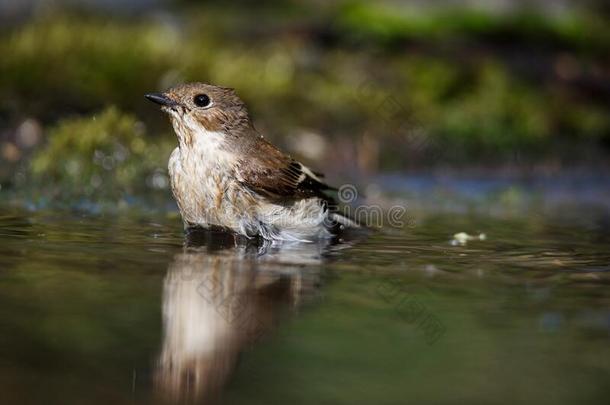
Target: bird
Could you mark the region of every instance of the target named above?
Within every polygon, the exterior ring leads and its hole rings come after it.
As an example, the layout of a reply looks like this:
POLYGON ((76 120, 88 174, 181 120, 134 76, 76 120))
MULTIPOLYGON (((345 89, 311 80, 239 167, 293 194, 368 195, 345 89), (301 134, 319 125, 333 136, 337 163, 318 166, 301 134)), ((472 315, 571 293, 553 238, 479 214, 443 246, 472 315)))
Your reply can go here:
POLYGON ((178 85, 163 92, 145 94, 147 99, 160 105, 162 111, 168 114, 179 144, 170 155, 168 166, 171 188, 182 218, 185 230, 200 228, 231 233, 249 238, 262 238, 268 241, 289 241, 308 242, 331 238, 347 228, 360 228, 360 224, 345 213, 340 213, 334 200, 329 194, 337 190, 326 184, 321 173, 312 170, 279 149, 267 140, 256 129, 246 106, 234 89, 205 83, 196 82, 178 85))

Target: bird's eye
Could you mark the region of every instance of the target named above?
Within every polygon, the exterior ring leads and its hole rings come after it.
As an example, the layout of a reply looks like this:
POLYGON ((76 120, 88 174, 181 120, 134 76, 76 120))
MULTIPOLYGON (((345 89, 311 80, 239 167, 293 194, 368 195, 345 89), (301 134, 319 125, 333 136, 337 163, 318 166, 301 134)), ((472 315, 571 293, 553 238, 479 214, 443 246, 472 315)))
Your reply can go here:
POLYGON ((206 107, 210 105, 211 101, 208 95, 204 94, 199 94, 194 97, 194 103, 199 107, 206 107))

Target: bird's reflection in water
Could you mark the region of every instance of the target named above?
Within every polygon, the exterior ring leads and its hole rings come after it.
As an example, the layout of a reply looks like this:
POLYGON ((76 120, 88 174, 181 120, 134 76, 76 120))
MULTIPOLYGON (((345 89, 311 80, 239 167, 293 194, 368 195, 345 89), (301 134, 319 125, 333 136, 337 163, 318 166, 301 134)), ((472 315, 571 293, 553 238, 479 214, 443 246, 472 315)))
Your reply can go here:
POLYGON ((171 401, 190 401, 206 398, 211 399, 217 396, 235 368, 239 353, 273 328, 280 314, 288 308, 294 308, 304 297, 313 292, 318 281, 318 266, 326 252, 347 246, 329 242, 289 244, 274 246, 234 240, 232 236, 208 232, 190 234, 183 252, 175 256, 164 281, 163 300, 163 316, 164 338, 155 379, 157 387, 163 397, 171 401))

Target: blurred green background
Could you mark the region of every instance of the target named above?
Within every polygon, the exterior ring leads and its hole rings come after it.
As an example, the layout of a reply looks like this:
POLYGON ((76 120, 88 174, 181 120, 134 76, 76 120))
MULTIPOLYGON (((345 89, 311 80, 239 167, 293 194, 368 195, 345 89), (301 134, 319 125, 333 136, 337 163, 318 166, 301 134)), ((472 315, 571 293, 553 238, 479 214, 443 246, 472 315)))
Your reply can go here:
POLYGON ((176 141, 166 117, 142 95, 186 81, 203 81, 235 88, 248 105, 260 132, 289 152, 338 180, 388 172, 406 173, 442 167, 460 169, 560 170, 578 165, 606 171, 610 143, 610 9, 605 1, 343 1, 320 0, 209 2, 146 0, 28 1, 6 0, 0 1, 0 194, 40 204, 62 201, 128 203, 139 197, 169 199, 166 161, 176 141))

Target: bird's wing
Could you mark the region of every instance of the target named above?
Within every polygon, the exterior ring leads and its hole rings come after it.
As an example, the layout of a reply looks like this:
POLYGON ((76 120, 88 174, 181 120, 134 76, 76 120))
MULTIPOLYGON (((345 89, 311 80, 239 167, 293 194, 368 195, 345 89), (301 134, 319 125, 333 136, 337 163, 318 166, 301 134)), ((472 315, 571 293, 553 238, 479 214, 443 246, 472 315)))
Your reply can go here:
POLYGON ((320 174, 314 172, 301 163, 286 155, 265 140, 260 139, 249 152, 247 157, 238 161, 237 168, 237 177, 244 185, 260 194, 272 199, 296 199, 316 196, 325 199, 329 199, 322 191, 335 189, 324 183, 320 174))

